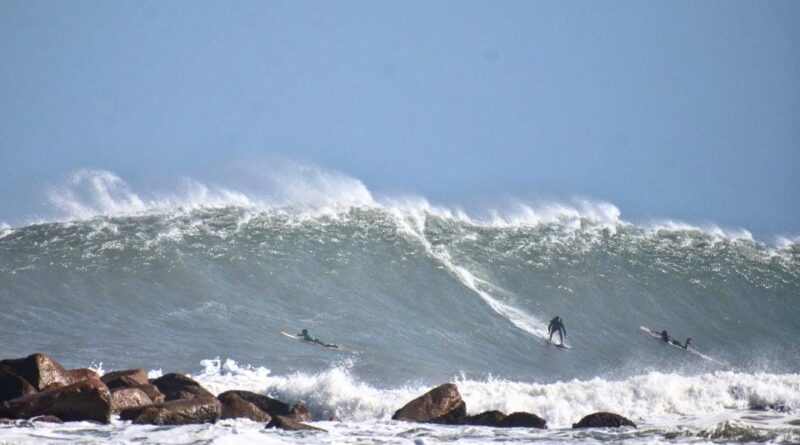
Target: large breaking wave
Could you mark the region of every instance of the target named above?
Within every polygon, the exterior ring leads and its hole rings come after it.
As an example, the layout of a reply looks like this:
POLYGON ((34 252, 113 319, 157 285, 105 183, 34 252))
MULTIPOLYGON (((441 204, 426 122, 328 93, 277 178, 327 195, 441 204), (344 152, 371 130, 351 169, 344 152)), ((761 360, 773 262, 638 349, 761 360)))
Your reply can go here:
POLYGON ((269 178, 269 191, 256 193, 186 181, 170 193, 143 196, 109 171, 79 171, 50 193, 56 214, 51 218, 17 227, 0 226, 0 324, 6 327, 4 343, 8 355, 24 355, 39 349, 79 365, 101 360, 108 366, 146 366, 189 371, 207 357, 221 356, 283 374, 302 370, 320 372, 346 360, 351 373, 376 386, 438 382, 460 373, 467 379, 494 378, 543 383, 572 378, 622 379, 654 372, 686 375, 713 372, 797 372, 800 362, 797 340, 800 335, 800 247, 790 236, 770 245, 757 241, 746 231, 694 226, 672 222, 636 225, 623 220, 616 206, 600 202, 530 205, 518 203, 469 215, 460 209, 435 206, 418 197, 376 197, 357 179, 307 168, 294 168, 269 178), (276 334, 302 327, 363 353, 352 356, 317 350, 276 334), (573 351, 556 350, 546 343, 546 320, 557 314, 565 319, 573 351), (677 338, 691 337, 699 355, 668 347, 640 332, 639 325, 668 330, 677 338))

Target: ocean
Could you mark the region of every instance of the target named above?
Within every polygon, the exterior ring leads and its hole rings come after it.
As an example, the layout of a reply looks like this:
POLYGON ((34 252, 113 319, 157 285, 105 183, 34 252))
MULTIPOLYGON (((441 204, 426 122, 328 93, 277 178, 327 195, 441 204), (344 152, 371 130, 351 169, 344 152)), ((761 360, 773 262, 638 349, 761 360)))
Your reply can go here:
POLYGON ((167 372, 185 372, 215 393, 242 388, 290 402, 305 401, 316 419, 340 418, 313 423, 327 433, 266 430, 263 424, 242 420, 175 427, 135 426, 117 419, 108 426, 85 423, 0 425, 0 443, 169 443, 173 444, 280 443, 564 443, 800 443, 800 245, 795 237, 765 243, 747 232, 666 222, 646 224, 627 223, 613 204, 590 202, 515 207, 503 212, 488 209, 479 216, 430 204, 422 198, 378 199, 356 181, 318 198, 264 202, 243 194, 204 188, 190 199, 145 200, 108 172, 82 172, 73 179, 90 188, 91 202, 67 189, 56 199, 65 216, 0 228, 0 358, 16 358, 43 351, 68 367, 91 367, 102 372, 143 366, 153 377, 167 372), (488 410, 533 412, 548 421, 549 430, 427 425, 390 421, 395 410, 432 387, 455 381, 471 415, 488 410), (571 430, 571 424, 596 410, 620 413, 640 425, 638 429, 571 430), (557 314, 565 321, 569 350, 548 343, 547 322, 557 314), (322 340, 345 346, 338 351, 281 336, 280 331, 298 332, 304 327, 322 340), (671 347, 641 329, 667 330, 677 339, 693 338, 690 350, 671 347))

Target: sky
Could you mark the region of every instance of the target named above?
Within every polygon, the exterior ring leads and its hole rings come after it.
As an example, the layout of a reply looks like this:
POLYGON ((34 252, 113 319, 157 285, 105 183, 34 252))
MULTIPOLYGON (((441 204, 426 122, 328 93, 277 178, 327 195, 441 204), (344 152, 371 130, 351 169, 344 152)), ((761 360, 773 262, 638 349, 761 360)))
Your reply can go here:
POLYGON ((415 194, 444 205, 480 205, 505 199, 565 201, 577 197, 614 203, 626 220, 668 219, 746 229, 762 235, 800 235, 800 4, 796 1, 288 1, 3 1, 0 11, 0 222, 17 225, 48 213, 47 191, 77 170, 94 169, 112 171, 138 191, 166 187, 176 178, 220 180, 239 164, 268 169, 275 159, 304 163, 353 177, 375 192, 415 194))

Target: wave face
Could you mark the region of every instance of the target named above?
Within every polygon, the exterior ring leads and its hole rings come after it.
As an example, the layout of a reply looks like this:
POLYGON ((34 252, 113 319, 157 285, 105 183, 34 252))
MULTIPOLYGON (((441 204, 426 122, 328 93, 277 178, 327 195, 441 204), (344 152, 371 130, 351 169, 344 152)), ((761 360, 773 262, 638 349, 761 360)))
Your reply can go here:
MULTIPOLYGON (((437 382, 458 376, 544 382, 575 378, 624 378, 651 372, 796 372, 800 367, 800 247, 793 241, 774 248, 740 234, 675 225, 646 227, 625 223, 612 205, 550 206, 547 211, 524 209, 511 216, 492 215, 480 220, 413 200, 378 203, 362 185, 346 199, 324 201, 324 206, 262 204, 239 193, 200 191, 201 200, 141 200, 113 175, 83 172, 73 179, 99 195, 98 206, 77 203, 73 190, 61 194, 60 208, 77 211, 81 219, 0 228, 0 325, 4 326, 4 347, 6 356, 22 356, 38 349, 55 355, 69 365, 101 360, 107 367, 144 366, 189 371, 205 358, 219 356, 281 372, 327 369, 333 363, 347 363, 351 372, 370 384, 389 386, 411 382, 437 382), (353 354, 324 350, 279 336, 280 330, 296 332, 305 326, 323 340, 344 344, 353 354), (573 350, 556 349, 546 342, 546 322, 557 313, 564 319, 573 350), (640 326, 667 330, 677 338, 693 337, 694 354, 670 347, 640 331, 640 326)), ((348 181, 328 178, 320 183, 346 189, 348 181)))

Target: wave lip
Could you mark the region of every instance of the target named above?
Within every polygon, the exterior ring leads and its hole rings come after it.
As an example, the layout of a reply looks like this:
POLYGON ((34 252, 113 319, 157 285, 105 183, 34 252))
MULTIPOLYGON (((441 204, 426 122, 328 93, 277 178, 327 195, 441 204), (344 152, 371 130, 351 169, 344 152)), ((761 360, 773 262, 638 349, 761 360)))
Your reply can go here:
MULTIPOLYGON (((385 210, 402 216, 418 228, 431 216, 474 226, 504 229, 544 226, 556 226, 566 233, 602 229, 613 235, 621 227, 631 227, 631 223, 622 219, 622 213, 618 207, 608 202, 576 199, 570 203, 556 202, 535 205, 516 200, 501 208, 489 208, 479 214, 469 214, 461 209, 432 205, 425 198, 414 196, 376 196, 359 180, 339 173, 326 171, 319 168, 288 163, 273 171, 260 172, 262 188, 254 193, 221 186, 211 186, 192 179, 184 179, 177 188, 177 192, 155 193, 148 197, 134 191, 128 183, 111 171, 86 169, 73 172, 63 184, 52 188, 47 195, 55 213, 54 221, 79 221, 101 216, 116 217, 149 214, 167 214, 202 209, 216 209, 232 207, 269 212, 280 209, 309 217, 340 214, 354 208, 372 208, 385 210)), ((744 229, 729 229, 710 224, 700 226, 671 220, 657 220, 640 226, 647 234, 670 233, 702 234, 716 240, 755 242, 753 234, 744 229)), ((798 244, 799 237, 776 237, 778 250, 785 250, 786 246, 798 244)))

